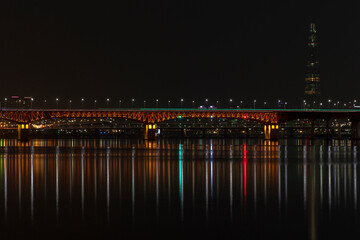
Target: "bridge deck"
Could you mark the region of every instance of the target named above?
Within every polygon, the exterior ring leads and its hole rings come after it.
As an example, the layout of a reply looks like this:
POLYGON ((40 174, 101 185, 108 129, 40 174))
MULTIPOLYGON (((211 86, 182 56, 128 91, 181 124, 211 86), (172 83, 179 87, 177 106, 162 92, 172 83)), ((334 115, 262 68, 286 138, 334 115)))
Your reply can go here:
POLYGON ((252 120, 265 124, 276 124, 297 119, 349 119, 356 120, 360 119, 360 109, 195 109, 179 108, 175 109, 163 108, 150 108, 128 109, 114 109, 0 109, 0 118, 19 123, 30 123, 46 119, 67 118, 120 118, 129 119, 146 124, 154 124, 171 119, 182 118, 228 118, 252 120))

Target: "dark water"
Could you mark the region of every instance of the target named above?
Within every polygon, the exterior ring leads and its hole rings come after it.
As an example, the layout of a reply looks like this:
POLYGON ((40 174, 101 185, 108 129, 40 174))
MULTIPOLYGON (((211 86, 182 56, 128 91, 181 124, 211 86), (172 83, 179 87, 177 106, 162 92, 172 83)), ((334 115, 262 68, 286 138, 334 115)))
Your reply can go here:
POLYGON ((13 140, 0 140, 0 229, 3 237, 29 239, 64 239, 70 237, 83 239, 129 239, 139 238, 156 239, 160 238, 179 239, 188 238, 233 239, 344 239, 360 233, 358 188, 359 184, 359 146, 348 140, 334 141, 327 143, 321 140, 311 142, 304 140, 282 140, 278 142, 265 142, 261 140, 209 139, 163 140, 156 141, 103 139, 87 140, 55 140, 33 140, 25 145, 13 140))

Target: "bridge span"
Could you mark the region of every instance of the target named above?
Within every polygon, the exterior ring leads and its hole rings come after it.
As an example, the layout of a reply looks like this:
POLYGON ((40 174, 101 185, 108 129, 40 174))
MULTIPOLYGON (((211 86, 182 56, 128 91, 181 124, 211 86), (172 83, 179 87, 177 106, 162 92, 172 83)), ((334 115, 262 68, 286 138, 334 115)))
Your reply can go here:
POLYGON ((158 123, 169 120, 179 118, 211 118, 242 119, 252 121, 256 121, 264 125, 264 135, 265 139, 276 139, 277 135, 279 124, 298 119, 309 119, 311 128, 315 119, 323 119, 327 121, 333 119, 349 119, 352 124, 352 138, 360 138, 360 110, 350 109, 346 110, 342 109, 285 109, 158 109, 143 108, 139 109, 0 109, 0 119, 6 120, 18 123, 18 139, 26 139, 31 128, 31 124, 43 120, 49 119, 72 118, 119 118, 133 120, 144 124, 144 135, 145 139, 151 139, 155 138, 155 134, 158 123))

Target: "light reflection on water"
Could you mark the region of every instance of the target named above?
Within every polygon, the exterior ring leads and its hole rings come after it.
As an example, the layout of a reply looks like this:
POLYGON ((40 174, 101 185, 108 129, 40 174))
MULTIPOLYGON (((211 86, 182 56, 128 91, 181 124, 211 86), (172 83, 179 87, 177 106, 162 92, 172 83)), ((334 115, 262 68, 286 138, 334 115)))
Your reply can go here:
POLYGON ((27 144, 9 139, 1 139, 0 144, 0 199, 2 219, 2 229, 6 231, 20 227, 29 228, 66 229, 71 232, 82 231, 99 234, 108 231, 118 234, 144 232, 148 234, 169 230, 184 234, 198 231, 225 232, 238 236, 246 236, 250 233, 255 236, 279 236, 314 239, 326 236, 336 236, 341 233, 331 229, 333 225, 339 223, 338 215, 342 215, 348 229, 355 229, 358 223, 358 145, 348 140, 335 140, 329 143, 320 140, 313 142, 306 140, 285 140, 274 142, 260 140, 228 139, 209 139, 161 140, 153 141, 114 139, 67 139, 33 140, 27 144), (291 235, 297 230, 297 235, 291 235))

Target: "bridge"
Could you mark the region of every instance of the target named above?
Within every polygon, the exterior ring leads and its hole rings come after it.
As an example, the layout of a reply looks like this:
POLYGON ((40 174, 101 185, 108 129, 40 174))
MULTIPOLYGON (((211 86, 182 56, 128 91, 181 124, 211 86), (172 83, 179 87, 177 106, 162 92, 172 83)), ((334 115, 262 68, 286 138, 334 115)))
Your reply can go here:
POLYGON ((144 139, 154 139, 157 126, 158 123, 169 120, 179 118, 205 118, 240 119, 254 121, 264 124, 264 135, 265 139, 276 139, 277 135, 279 124, 298 119, 309 119, 312 127, 314 119, 325 119, 327 122, 331 119, 349 119, 352 123, 352 137, 356 138, 360 138, 360 110, 352 109, 345 110, 327 109, 270 109, 158 109, 143 108, 145 109, 50 109, 0 109, 0 119, 6 120, 18 123, 18 139, 27 139, 31 128, 31 124, 43 120, 49 119, 72 118, 119 118, 133 120, 144 124, 144 139))

